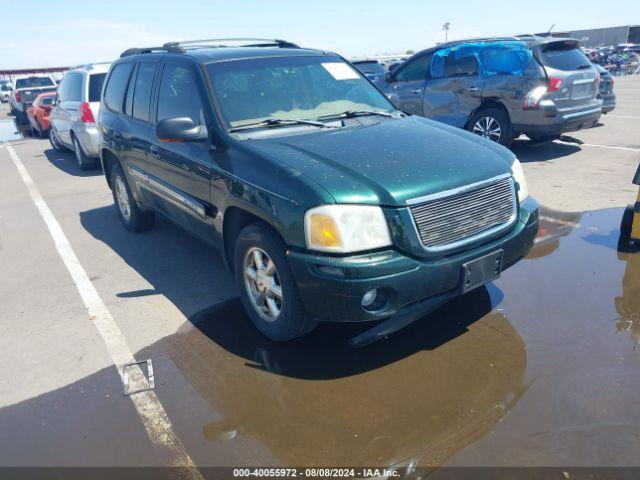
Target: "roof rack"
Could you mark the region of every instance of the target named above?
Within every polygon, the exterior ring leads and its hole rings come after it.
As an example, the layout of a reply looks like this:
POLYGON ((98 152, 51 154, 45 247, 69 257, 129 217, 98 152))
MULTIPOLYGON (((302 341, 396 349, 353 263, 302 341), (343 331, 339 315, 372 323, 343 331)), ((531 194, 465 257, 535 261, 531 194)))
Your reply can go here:
POLYGON ((223 38, 219 39, 211 39, 193 40, 177 42, 169 42, 157 47, 135 48, 128 49, 119 56, 124 57, 136 54, 161 52, 172 53, 183 53, 190 49, 207 48, 219 48, 232 46, 241 47, 271 47, 275 46, 279 48, 301 48, 296 44, 285 40, 277 39, 249 38, 223 38), (241 45, 225 45, 225 43, 241 43, 241 45))

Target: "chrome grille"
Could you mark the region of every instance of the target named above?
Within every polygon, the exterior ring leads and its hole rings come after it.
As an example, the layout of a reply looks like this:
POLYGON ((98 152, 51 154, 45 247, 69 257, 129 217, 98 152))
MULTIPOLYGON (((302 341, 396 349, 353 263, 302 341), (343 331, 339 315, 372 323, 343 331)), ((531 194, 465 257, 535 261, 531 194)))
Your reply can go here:
POLYGON ((488 235, 499 232, 513 224, 516 218, 517 209, 514 183, 511 177, 494 180, 476 187, 471 187, 462 191, 454 191, 448 195, 438 197, 410 207, 411 212, 422 243, 426 249, 436 251, 444 250, 468 243, 488 235))

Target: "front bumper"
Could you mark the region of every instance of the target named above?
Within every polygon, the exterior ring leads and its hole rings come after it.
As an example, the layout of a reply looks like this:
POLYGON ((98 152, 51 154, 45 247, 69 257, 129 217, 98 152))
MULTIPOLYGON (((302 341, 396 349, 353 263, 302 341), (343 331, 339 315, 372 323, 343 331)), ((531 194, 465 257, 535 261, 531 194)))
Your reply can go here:
POLYGON ((390 250, 362 255, 339 257, 289 251, 288 259, 298 286, 299 293, 308 313, 323 321, 359 321, 378 320, 390 317, 404 308, 442 294, 457 295, 460 290, 462 264, 496 250, 503 249, 503 268, 508 268, 529 253, 538 229, 538 204, 530 197, 520 207, 518 221, 513 229, 503 236, 473 249, 435 260, 416 259, 396 250, 390 250), (380 311, 368 312, 361 306, 362 295, 371 288, 384 289, 389 301, 380 311))

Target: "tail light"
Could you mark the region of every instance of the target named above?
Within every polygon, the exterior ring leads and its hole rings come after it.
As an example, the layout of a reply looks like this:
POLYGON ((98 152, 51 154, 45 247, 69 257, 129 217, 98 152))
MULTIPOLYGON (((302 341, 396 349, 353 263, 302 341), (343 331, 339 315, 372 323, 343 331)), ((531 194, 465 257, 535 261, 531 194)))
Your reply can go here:
POLYGON ((15 98, 16 102, 21 102, 21 96, 20 92, 16 91, 15 94, 15 98))
POLYGON ((85 102, 84 102, 80 104, 81 120, 84 123, 95 123, 95 120, 91 109, 89 103, 85 102))
POLYGON ((563 79, 555 77, 550 77, 549 80, 549 91, 552 92, 557 91, 561 88, 563 83, 563 79))
POLYGON ((524 97, 522 105, 522 110, 534 110, 538 108, 541 100, 548 91, 547 87, 543 85, 531 89, 524 97))

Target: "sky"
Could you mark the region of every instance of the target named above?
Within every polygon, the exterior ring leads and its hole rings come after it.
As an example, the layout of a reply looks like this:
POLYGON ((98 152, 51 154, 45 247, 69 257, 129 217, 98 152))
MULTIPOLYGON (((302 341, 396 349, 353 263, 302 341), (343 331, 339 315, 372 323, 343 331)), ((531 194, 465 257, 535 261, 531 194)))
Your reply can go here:
POLYGON ((450 22, 449 39, 491 35, 546 31, 554 24, 556 31, 636 24, 640 24, 640 0, 552 0, 506 1, 490 0, 476 1, 386 0, 246 0, 226 1, 166 0, 146 1, 124 0, 62 0, 52 1, 30 0, 20 2, 1 0, 12 5, 0 9, 0 69, 60 66, 112 60, 127 48, 162 44, 168 41, 209 38, 240 37, 282 38, 309 47, 333 51, 352 58, 376 54, 395 53, 426 48, 444 40, 443 23, 450 22))

